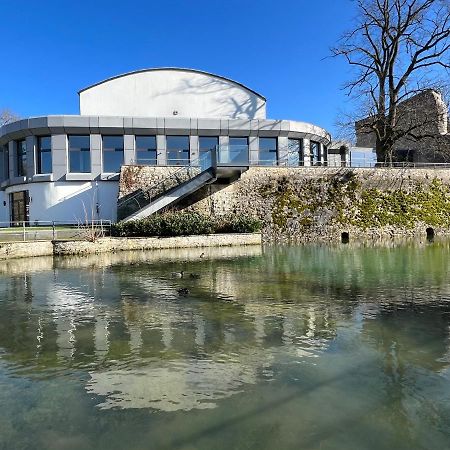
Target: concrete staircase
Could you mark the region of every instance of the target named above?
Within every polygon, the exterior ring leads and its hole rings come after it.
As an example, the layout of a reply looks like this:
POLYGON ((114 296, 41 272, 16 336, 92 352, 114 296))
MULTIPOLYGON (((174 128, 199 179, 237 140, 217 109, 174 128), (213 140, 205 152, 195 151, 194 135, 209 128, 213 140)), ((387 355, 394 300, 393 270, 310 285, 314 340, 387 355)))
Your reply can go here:
POLYGON ((120 214, 122 205, 118 204, 118 218, 125 222, 133 220, 142 219, 173 205, 190 195, 194 193, 204 186, 217 180, 214 173, 210 168, 200 173, 191 179, 160 194, 148 202, 143 201, 144 196, 139 194, 133 198, 129 198, 127 203, 136 204, 137 197, 139 197, 138 209, 134 212, 123 217, 124 213, 120 214))
POLYGON ((145 189, 139 189, 119 199, 117 213, 118 220, 123 222, 145 218, 181 202, 185 205, 194 204, 205 192, 204 187, 210 184, 217 184, 217 188, 223 188, 239 179, 242 173, 248 169, 249 163, 247 154, 237 162, 236 155, 240 156, 238 150, 226 148, 219 148, 206 152, 198 159, 186 166, 182 166, 164 179, 145 189))

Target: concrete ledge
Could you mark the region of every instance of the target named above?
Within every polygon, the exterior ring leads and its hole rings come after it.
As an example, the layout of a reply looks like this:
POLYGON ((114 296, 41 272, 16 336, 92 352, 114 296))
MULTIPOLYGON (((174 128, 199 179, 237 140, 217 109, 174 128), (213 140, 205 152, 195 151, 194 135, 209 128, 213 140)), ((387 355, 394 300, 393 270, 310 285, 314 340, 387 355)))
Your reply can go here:
POLYGON ((222 247, 260 245, 262 244, 262 238, 260 233, 238 234, 231 234, 226 234, 187 236, 162 238, 103 238, 99 239, 94 242, 84 241, 50 241, 16 242, 0 243, 0 260, 19 258, 25 258, 39 256, 51 256, 84 255, 133 250, 149 250, 210 247, 222 247))
POLYGON ((40 256, 46 256, 53 255, 53 243, 50 241, 38 241, 34 242, 20 242, 0 243, 0 260, 4 259, 17 258, 22 258, 40 256))
POLYGON ((54 242, 53 254, 57 256, 93 254, 97 253, 112 252, 131 250, 147 250, 160 249, 214 247, 229 246, 261 245, 262 241, 260 233, 252 233, 248 234, 224 234, 172 237, 162 238, 103 238, 94 242, 82 241, 69 241, 65 242, 61 241, 54 242))

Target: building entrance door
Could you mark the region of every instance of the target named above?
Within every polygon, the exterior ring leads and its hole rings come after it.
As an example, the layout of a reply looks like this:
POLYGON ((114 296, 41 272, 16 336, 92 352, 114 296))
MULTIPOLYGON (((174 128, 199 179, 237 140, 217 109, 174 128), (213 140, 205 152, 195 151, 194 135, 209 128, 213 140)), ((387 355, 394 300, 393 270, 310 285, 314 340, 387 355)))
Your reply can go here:
POLYGON ((10 194, 10 219, 12 223, 11 226, 20 226, 25 222, 28 226, 29 220, 29 191, 18 191, 10 194))

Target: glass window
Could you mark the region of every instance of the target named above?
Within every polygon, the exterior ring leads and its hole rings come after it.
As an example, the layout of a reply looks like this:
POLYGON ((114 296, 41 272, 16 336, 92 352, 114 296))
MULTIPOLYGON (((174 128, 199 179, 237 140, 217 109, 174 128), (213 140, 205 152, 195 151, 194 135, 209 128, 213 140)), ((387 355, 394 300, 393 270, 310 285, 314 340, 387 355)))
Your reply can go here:
POLYGON ((136 160, 137 164, 148 165, 157 165, 157 151, 156 136, 135 136, 136 154, 136 160))
POLYGON ((190 155, 189 136, 167 136, 167 165, 189 165, 190 155))
POLYGON ((103 171, 107 173, 115 173, 119 172, 124 160, 124 143, 123 136, 102 136, 103 150, 103 171))
POLYGON ((9 151, 9 147, 8 143, 5 147, 4 159, 5 175, 5 179, 9 179, 10 177, 10 161, 9 157, 10 153, 9 151))
POLYGON ((311 165, 319 165, 320 163, 320 142, 310 141, 310 157, 311 165))
POLYGON ((277 138, 259 138, 259 165, 277 165, 277 138))
MULTIPOLYGON (((28 223, 29 219, 29 195, 28 191, 18 191, 10 194, 10 218, 11 222, 24 222, 28 223)), ((16 223, 12 226, 17 226, 21 225, 21 223, 16 223)))
POLYGON ((248 152, 249 150, 248 137, 230 137, 229 140, 228 155, 220 155, 221 161, 226 156, 227 156, 223 162, 226 163, 239 163, 248 164, 248 152))
POLYGON ((211 165, 213 158, 213 153, 219 146, 219 137, 199 136, 199 153, 200 161, 201 165, 211 165))
POLYGON ((68 137, 69 147, 69 172, 76 173, 90 173, 91 171, 90 141, 90 135, 77 136, 73 135, 68 137))
POLYGON ((323 155, 324 165, 327 165, 328 150, 327 146, 323 146, 322 149, 323 149, 322 153, 323 155))
POLYGON ((0 182, 7 180, 9 177, 9 156, 8 145, 6 145, 0 148, 0 182))
POLYGON ((288 139, 288 164, 292 166, 303 166, 303 139, 288 139))
POLYGON ((219 146, 219 138, 217 137, 204 137, 200 136, 199 139, 199 149, 200 153, 203 152, 212 150, 219 146))
POLYGON ((26 144, 26 140, 20 140, 16 141, 16 159, 15 176, 27 176, 26 170, 27 168, 27 161, 26 144))
POLYGON ((52 172, 52 164, 51 143, 51 139, 50 135, 45 137, 38 137, 37 142, 37 174, 47 174, 52 172))

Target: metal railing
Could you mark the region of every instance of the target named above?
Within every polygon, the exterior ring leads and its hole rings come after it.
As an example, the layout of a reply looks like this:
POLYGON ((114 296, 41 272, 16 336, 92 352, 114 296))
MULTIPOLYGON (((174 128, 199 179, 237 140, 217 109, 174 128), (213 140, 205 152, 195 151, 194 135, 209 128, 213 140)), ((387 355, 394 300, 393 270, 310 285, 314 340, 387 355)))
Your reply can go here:
POLYGON ((74 240, 79 240, 92 239, 111 235, 111 230, 112 222, 109 220, 95 220, 87 222, 47 221, 35 221, 31 222, 23 221, 0 222, 0 242, 35 241, 42 240, 46 241, 53 240, 63 240, 67 239, 74 240))
MULTIPOLYGON (((381 162, 377 162, 372 158, 359 157, 353 158, 351 156, 343 162, 338 155, 328 153, 327 157, 328 161, 318 160, 316 154, 299 152, 297 149, 293 150, 289 147, 279 147, 277 153, 277 157, 269 159, 259 158, 255 160, 250 157, 249 145, 220 145, 209 151, 216 152, 217 166, 272 166, 295 167, 325 167, 374 168, 450 168, 450 162, 423 162, 401 161, 389 163, 381 162)), ((190 167, 196 164, 196 160, 192 162, 188 159, 169 159, 164 166, 173 166, 190 167)), ((155 159, 150 159, 146 160, 141 159, 132 161, 132 164, 155 166, 155 159)), ((257 154, 260 152, 256 151, 252 154, 257 154)))
POLYGON ((139 189, 125 196, 118 200, 118 220, 121 220, 138 211, 153 201, 162 194, 192 179, 201 173, 205 171, 216 167, 215 151, 203 152, 198 158, 191 162, 186 160, 178 160, 187 164, 180 164, 180 168, 155 183, 144 189, 139 189))

